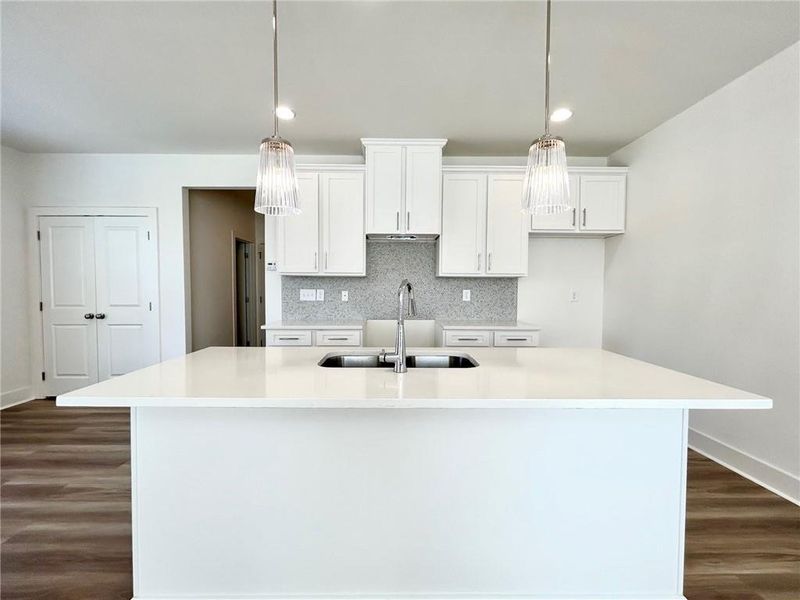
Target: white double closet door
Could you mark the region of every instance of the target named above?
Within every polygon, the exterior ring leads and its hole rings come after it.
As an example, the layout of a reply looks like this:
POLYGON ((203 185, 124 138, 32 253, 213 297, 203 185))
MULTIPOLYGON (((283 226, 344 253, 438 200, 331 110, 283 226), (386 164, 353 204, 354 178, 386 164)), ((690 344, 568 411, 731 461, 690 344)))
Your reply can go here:
POLYGON ((159 362, 159 328, 156 304, 158 290, 157 247, 150 217, 55 216, 39 218, 44 366, 44 385, 48 394, 56 395, 159 362))

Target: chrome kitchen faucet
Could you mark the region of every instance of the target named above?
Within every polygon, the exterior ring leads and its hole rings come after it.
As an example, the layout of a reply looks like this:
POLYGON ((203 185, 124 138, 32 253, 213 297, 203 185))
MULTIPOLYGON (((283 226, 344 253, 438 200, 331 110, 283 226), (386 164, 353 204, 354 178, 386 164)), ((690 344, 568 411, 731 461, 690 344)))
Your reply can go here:
POLYGON ((393 354, 388 354, 382 350, 380 354, 380 360, 394 364, 394 373, 403 373, 407 372, 406 342, 404 324, 406 316, 416 316, 416 306, 412 284, 405 278, 399 286, 397 294, 398 298, 398 314, 395 350, 393 354), (407 306, 404 306, 404 296, 408 297, 407 306))

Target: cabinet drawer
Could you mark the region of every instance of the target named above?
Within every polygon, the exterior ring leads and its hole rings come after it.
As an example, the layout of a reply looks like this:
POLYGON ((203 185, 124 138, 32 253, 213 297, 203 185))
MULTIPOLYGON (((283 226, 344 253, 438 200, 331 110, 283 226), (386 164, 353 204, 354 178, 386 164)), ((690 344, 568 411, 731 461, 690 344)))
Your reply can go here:
POLYGON ((535 331, 496 331, 494 334, 494 345, 500 347, 533 347, 538 346, 539 340, 539 332, 535 331))
POLYGON ((308 330, 285 330, 271 331, 267 330, 266 343, 269 346, 312 346, 312 331, 308 330))
POLYGON ((317 346, 361 346, 361 332, 357 330, 318 330, 315 334, 316 339, 315 344, 317 346))
POLYGON ((444 342, 445 346, 469 346, 476 347, 492 345, 492 336, 490 331, 471 331, 462 330, 458 331, 444 331, 444 342))

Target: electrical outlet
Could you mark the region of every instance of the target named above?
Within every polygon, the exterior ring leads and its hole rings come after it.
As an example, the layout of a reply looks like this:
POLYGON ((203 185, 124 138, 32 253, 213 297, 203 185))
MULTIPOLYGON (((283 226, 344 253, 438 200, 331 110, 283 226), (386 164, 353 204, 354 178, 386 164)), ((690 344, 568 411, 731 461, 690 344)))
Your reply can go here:
POLYGON ((569 302, 574 303, 580 302, 579 301, 579 295, 577 290, 572 290, 571 289, 569 302))
POLYGON ((317 289, 316 292, 316 301, 324 301, 324 289, 317 289))
POLYGON ((300 301, 315 301, 316 297, 316 291, 313 289, 300 289, 300 301))
POLYGON ((468 302, 471 301, 471 290, 467 289, 466 290, 462 290, 462 301, 468 302))
POLYGON ((341 290, 341 301, 346 302, 349 300, 349 294, 347 290, 343 290, 342 292, 341 290))

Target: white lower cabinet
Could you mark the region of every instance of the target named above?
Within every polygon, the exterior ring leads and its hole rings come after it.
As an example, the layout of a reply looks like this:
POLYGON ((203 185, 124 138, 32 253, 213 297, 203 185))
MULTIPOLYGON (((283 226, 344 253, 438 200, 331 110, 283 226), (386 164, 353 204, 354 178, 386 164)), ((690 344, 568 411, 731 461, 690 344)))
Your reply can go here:
POLYGON ((435 342, 438 347, 534 347, 539 345, 539 329, 532 325, 520 322, 499 324, 493 323, 475 323, 474 327, 464 322, 452 321, 453 322, 444 321, 436 323, 435 342))
POLYGON ((523 174, 511 173, 459 172, 445 172, 443 179, 442 231, 438 244, 438 256, 437 275, 442 276, 481 277, 512 277, 527 275, 528 249, 528 225, 526 217, 520 212, 523 174))
POLYGON ((272 327, 266 327, 266 346, 284 346, 288 347, 295 346, 362 346, 363 333, 361 329, 335 329, 313 328, 305 329, 272 327))
POLYGON ((277 259, 279 272, 288 275, 362 276, 365 272, 365 259, 366 253, 364 223, 364 172, 342 171, 322 172, 302 172, 298 174, 301 214, 282 217, 278 217, 278 230, 277 259))
POLYGON ((583 168, 570 168, 569 181, 570 194, 574 209, 566 212, 553 215, 531 215, 530 230, 534 233, 553 235, 569 235, 574 234, 592 236, 614 235, 625 232, 626 188, 627 168, 583 168))

